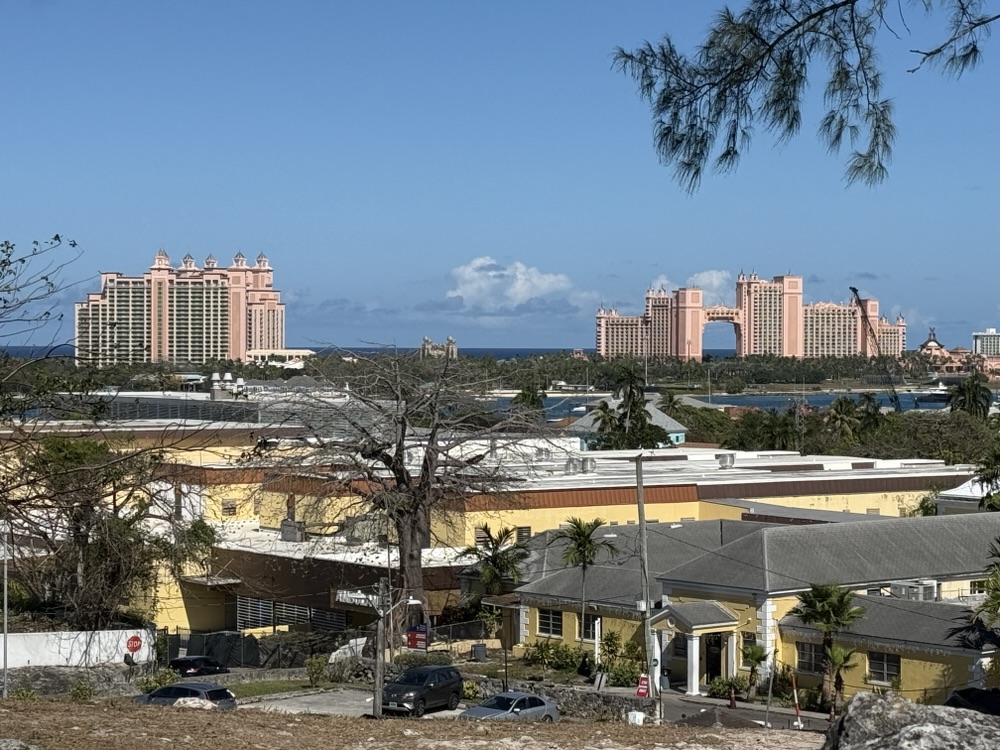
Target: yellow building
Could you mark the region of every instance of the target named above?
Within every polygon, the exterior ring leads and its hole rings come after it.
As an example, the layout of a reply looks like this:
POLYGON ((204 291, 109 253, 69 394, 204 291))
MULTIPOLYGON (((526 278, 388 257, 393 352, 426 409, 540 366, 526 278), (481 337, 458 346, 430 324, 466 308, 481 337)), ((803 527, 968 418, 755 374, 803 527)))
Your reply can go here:
MULTIPOLYGON (((968 623, 968 603, 976 600, 976 581, 984 577, 990 544, 1000 535, 1000 514, 974 516, 920 517, 788 526, 726 521, 649 527, 649 561, 657 582, 650 621, 655 634, 657 666, 652 677, 658 684, 661 674, 691 695, 700 693, 714 678, 750 673, 743 661, 742 647, 758 643, 799 675, 807 687, 815 681, 818 635, 787 615, 811 583, 837 583, 864 597, 868 613, 840 642, 860 648, 857 658, 864 661, 863 673, 848 682, 848 692, 891 684, 910 697, 939 702, 951 688, 982 684, 993 657, 992 650, 973 638, 966 642, 957 628, 968 623), (913 627, 899 629, 910 620, 913 627)), ((587 611, 582 640, 579 633, 580 570, 568 568, 536 579, 516 590, 522 600, 521 637, 526 642, 549 638, 588 647, 587 635, 610 627, 643 639, 635 601, 643 600, 634 534, 625 537, 621 553, 587 569, 587 611)))

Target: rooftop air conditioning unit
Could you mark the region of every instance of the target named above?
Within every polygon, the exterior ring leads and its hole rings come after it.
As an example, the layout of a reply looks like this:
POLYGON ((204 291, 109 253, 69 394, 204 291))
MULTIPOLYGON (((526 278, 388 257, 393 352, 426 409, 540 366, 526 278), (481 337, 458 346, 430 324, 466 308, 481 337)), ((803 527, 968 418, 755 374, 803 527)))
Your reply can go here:
POLYGON ((596 470, 596 459, 592 457, 585 457, 582 463, 583 473, 594 473, 596 470))
POLYGON ((937 601, 937 582, 934 580, 913 580, 911 581, 905 581, 895 582, 890 585, 890 595, 895 598, 916 601, 937 601))
POLYGON ((725 453, 719 454, 717 456, 719 463, 719 467, 722 469, 726 469, 731 468, 734 464, 735 458, 734 454, 730 453, 725 453))
POLYGON ((571 458, 566 461, 565 468, 565 474, 570 475, 574 475, 578 473, 580 469, 580 463, 578 459, 574 458, 571 458))

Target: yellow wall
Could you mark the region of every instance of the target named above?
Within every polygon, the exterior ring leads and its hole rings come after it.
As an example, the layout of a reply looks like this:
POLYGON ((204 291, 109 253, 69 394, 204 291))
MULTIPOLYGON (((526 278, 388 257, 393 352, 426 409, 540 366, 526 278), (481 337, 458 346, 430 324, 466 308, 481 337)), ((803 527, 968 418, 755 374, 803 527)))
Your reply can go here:
MULTIPOLYGON (((580 614, 578 606, 574 612, 570 605, 550 606, 541 609, 554 609, 562 611, 562 638, 538 633, 538 615, 539 607, 533 606, 529 607, 527 615, 527 634, 523 640, 527 644, 543 641, 557 642, 568 646, 581 648, 587 651, 593 651, 594 640, 581 640, 577 637, 580 614)), ((619 614, 595 610, 588 608, 588 614, 600 615, 601 620, 600 625, 602 637, 611 632, 619 633, 623 643, 633 639, 641 642, 642 637, 639 620, 625 617, 619 614)))
POLYGON ((228 614, 235 611, 235 606, 227 597, 223 591, 178 580, 167 571, 162 570, 151 607, 152 618, 158 628, 183 628, 199 631, 215 631, 230 628, 235 624, 226 622, 228 614))
MULTIPOLYGON (((854 692, 895 689, 889 684, 869 682, 868 651, 895 653, 900 656, 900 679, 897 691, 910 700, 931 704, 942 704, 953 689, 967 686, 972 678, 972 666, 975 660, 972 655, 949 654, 935 654, 917 651, 892 651, 887 647, 856 645, 846 638, 840 637, 835 641, 847 648, 856 648, 856 653, 851 663, 857 666, 844 674, 844 697, 849 698, 854 692)), ((795 668, 797 661, 796 642, 821 643, 820 638, 786 634, 780 649, 780 658, 782 662, 795 668)), ((814 688, 820 686, 822 679, 819 674, 801 673, 797 671, 796 676, 800 686, 804 688, 814 688)))

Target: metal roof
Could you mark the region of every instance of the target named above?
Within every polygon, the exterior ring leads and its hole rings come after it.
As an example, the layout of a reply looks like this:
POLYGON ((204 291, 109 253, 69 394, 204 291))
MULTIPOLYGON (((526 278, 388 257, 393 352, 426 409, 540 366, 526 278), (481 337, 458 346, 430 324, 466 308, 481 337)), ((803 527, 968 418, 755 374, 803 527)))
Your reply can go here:
POLYGON ((741 590, 760 593, 803 591, 811 584, 831 582, 854 586, 912 579, 950 579, 982 575, 989 563, 989 546, 1000 534, 1000 514, 983 514, 901 518, 892 518, 879 523, 861 522, 766 527, 727 545, 707 551, 696 559, 656 573, 655 577, 668 586, 690 586, 712 590, 741 590))

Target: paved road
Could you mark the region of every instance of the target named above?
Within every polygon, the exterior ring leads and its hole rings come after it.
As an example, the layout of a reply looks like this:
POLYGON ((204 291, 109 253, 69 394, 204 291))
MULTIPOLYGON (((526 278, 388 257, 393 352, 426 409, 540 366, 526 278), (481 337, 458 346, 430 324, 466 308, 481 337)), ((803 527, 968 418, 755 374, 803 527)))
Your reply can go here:
MULTIPOLYGON (((239 709, 274 711, 289 713, 308 713, 334 715, 359 716, 370 714, 372 710, 371 693, 367 691, 348 689, 337 689, 311 694, 277 699, 268 698, 259 702, 241 705, 239 709)), ((465 708, 460 705, 459 709, 451 711, 446 709, 430 711, 423 718, 427 719, 454 718, 465 708)))
MULTIPOLYGON (((284 698, 268 698, 259 702, 241 705, 239 709, 274 711, 289 713, 305 713, 352 716, 361 716, 371 713, 370 691, 350 689, 334 689, 323 692, 284 698)), ((693 702, 672 694, 663 696, 663 719, 671 722, 695 715, 716 705, 725 705, 726 701, 711 701, 693 702)), ((795 718, 794 713, 788 709, 774 708, 768 717, 772 726, 777 729, 791 728, 795 718)), ((765 717, 764 706, 750 706, 739 704, 739 714, 745 718, 762 722, 765 717)), ((807 729, 825 730, 827 723, 822 716, 815 714, 803 714, 803 722, 807 729)), ((452 712, 446 709, 428 712, 423 719, 454 719, 465 708, 464 704, 452 712)))

